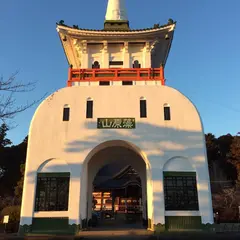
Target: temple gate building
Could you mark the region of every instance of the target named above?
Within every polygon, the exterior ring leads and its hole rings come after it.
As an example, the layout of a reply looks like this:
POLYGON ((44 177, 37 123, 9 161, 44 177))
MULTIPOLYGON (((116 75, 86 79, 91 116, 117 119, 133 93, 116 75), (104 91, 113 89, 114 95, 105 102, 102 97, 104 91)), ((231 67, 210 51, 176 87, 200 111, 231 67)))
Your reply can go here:
POLYGON ((167 230, 179 228, 196 229, 207 223, 213 223, 212 203, 205 143, 202 121, 194 104, 179 91, 165 84, 164 70, 173 39, 176 22, 171 19, 164 25, 157 24, 147 29, 131 29, 123 0, 109 0, 103 30, 82 29, 76 25, 68 26, 61 20, 57 25, 57 31, 69 64, 67 86, 57 91, 45 99, 36 110, 30 126, 21 214, 20 233, 50 233, 63 232, 76 234, 81 230, 93 225, 93 215, 101 213, 98 222, 105 221, 108 216, 110 221, 124 224, 128 224, 133 212, 138 214, 139 218, 133 221, 141 222, 140 226, 153 231, 159 228, 167 230), (109 215, 103 215, 106 211, 109 215))

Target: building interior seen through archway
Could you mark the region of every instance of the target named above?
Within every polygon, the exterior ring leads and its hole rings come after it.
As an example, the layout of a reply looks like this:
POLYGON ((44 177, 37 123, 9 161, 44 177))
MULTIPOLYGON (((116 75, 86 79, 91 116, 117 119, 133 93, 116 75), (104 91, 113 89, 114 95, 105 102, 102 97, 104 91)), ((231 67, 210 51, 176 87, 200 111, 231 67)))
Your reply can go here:
POLYGON ((139 174, 130 165, 124 166, 121 164, 112 163, 107 165, 100 169, 94 180, 93 185, 93 214, 97 214, 96 215, 100 224, 106 223, 107 222, 114 221, 119 224, 124 223, 141 223, 142 219, 142 191, 141 180, 139 174))
POLYGON ((105 226, 109 224, 114 224, 118 226, 123 225, 130 225, 143 226, 147 218, 146 178, 146 165, 139 155, 129 149, 121 147, 111 147, 98 152, 90 161, 88 169, 91 179, 88 180, 92 183, 91 187, 92 191, 91 199, 92 207, 91 211, 92 213, 92 226, 105 226), (105 164, 99 164, 104 155, 106 156, 105 164), (93 169, 91 166, 95 166, 95 172, 93 169))

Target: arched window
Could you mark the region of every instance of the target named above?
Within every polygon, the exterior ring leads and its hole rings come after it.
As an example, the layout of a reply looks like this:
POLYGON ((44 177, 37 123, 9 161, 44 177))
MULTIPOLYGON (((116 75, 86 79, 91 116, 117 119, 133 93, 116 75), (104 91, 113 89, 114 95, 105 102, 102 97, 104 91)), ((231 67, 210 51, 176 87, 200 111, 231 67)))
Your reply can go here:
POLYGON ((146 118, 147 116, 147 106, 146 99, 143 97, 141 97, 140 100, 140 118, 146 118))
POLYGON ((164 120, 167 121, 171 120, 171 115, 170 108, 169 104, 164 104, 164 120))
POLYGON ((63 110, 63 121, 69 121, 70 117, 70 106, 67 104, 65 104, 63 110))
POLYGON ((92 65, 92 69, 99 69, 100 67, 100 65, 98 61, 95 61, 92 65))
POLYGON ((141 68, 141 63, 140 65, 138 60, 135 60, 133 64, 133 68, 141 68))
POLYGON ((86 109, 86 118, 93 118, 93 99, 92 98, 88 98, 87 100, 86 109))

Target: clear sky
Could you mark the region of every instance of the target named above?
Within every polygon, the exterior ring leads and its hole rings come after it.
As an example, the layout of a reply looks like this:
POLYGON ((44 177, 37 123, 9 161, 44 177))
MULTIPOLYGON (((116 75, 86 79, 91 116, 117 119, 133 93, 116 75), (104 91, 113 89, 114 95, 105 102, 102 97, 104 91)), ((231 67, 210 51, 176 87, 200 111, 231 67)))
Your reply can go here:
MULTIPOLYGON (((178 21, 171 50, 166 67, 165 75, 167 80, 167 84, 179 90, 191 99, 197 107, 202 117, 206 133, 211 132, 217 136, 229 133, 234 135, 240 131, 240 44, 239 18, 240 0, 126 0, 127 7, 131 28, 140 28, 151 27, 156 23, 165 24, 169 18, 178 21)), ((23 82, 38 81, 37 87, 33 92, 17 95, 17 103, 24 104, 40 98, 46 93, 50 94, 56 90, 66 86, 68 65, 56 30, 56 22, 63 19, 67 25, 78 25, 83 28, 102 29, 106 10, 107 0, 0 0, 0 74, 6 78, 17 70, 21 70, 18 79, 23 82)), ((20 143, 28 133, 30 122, 37 105, 20 114, 14 120, 14 124, 18 126, 9 131, 9 138, 16 144, 20 143)))

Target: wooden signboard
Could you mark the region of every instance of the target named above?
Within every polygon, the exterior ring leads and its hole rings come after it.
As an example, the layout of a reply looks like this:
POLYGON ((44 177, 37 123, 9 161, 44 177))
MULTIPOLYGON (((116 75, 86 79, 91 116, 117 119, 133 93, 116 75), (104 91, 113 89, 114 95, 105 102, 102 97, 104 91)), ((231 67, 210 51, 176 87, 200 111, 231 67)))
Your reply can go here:
POLYGON ((136 127, 135 118, 98 118, 97 121, 97 128, 100 129, 135 129, 136 127))

